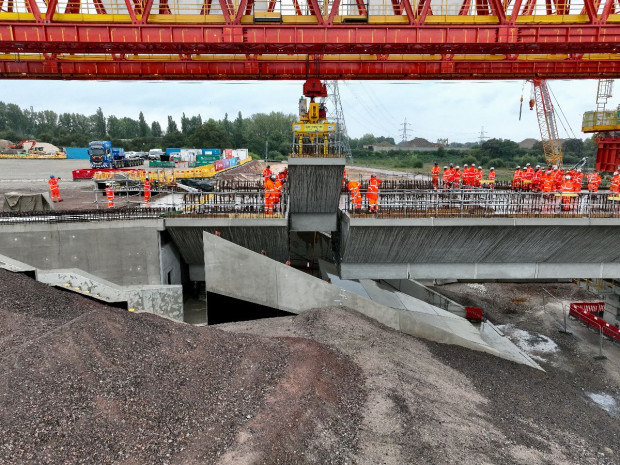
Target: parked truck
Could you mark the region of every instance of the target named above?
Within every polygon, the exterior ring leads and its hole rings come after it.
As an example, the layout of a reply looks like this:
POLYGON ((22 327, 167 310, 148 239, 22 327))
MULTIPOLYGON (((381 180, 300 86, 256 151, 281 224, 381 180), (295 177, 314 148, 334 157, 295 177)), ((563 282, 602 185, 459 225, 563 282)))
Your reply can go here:
POLYGON ((88 150, 91 168, 123 168, 142 165, 143 164, 143 160, 139 158, 130 158, 126 156, 123 148, 114 148, 111 141, 93 141, 89 143, 88 150))

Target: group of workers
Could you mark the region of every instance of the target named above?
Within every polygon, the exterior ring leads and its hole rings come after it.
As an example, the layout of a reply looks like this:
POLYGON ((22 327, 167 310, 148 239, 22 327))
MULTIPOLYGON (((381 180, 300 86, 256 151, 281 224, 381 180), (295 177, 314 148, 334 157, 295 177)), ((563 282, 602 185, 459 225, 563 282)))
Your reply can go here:
POLYGON ((263 184, 265 200, 265 213, 271 215, 280 203, 284 186, 288 179, 288 171, 286 167, 276 175, 271 169, 270 165, 267 165, 262 174, 264 180, 263 184))
MULTIPOLYGON (((551 193, 556 192, 569 193, 581 193, 584 174, 580 168, 565 171, 557 166, 553 166, 549 165, 546 169, 538 165, 533 169, 529 163, 524 167, 517 166, 513 175, 512 186, 513 190, 551 193)), ((596 171, 594 171, 586 177, 588 192, 597 192, 601 182, 601 175, 596 171)))
POLYGON ((484 173, 481 166, 464 164, 462 172, 459 165, 455 167, 451 162, 449 166, 443 166, 443 173, 441 173, 441 169, 436 161, 431 171, 432 184, 434 189, 441 187, 446 189, 459 188, 468 188, 481 187, 486 184, 489 188, 494 188, 495 176, 494 166, 490 168, 487 180, 483 180, 484 173), (440 181, 440 174, 441 176, 441 184, 440 181))
MULTIPOLYGON (((377 178, 375 174, 371 174, 366 194, 366 197, 368 201, 368 211, 371 213, 378 213, 379 209, 378 199, 379 195, 379 186, 382 181, 377 178)), ((350 196, 350 200, 353 208, 353 211, 357 213, 361 212, 362 206, 361 183, 353 180, 349 180, 345 178, 345 184, 350 196)))
MULTIPOLYGON (((115 199, 116 187, 114 183, 108 182, 105 189, 107 201, 108 208, 114 208, 115 204, 115 199)), ((143 188, 144 196, 144 203, 148 204, 151 198, 151 183, 149 179, 150 178, 146 178, 144 182, 143 188)))

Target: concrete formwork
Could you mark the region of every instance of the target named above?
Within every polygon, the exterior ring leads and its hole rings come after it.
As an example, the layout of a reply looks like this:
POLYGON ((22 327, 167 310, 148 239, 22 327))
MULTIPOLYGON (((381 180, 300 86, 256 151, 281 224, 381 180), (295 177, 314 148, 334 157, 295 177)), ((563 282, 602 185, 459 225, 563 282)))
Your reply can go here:
POLYGON ((110 221, 95 223, 59 223, 55 224, 33 223, 7 224, 0 226, 0 254, 25 263, 42 270, 69 268, 79 268, 118 285, 161 284, 161 278, 159 248, 159 235, 163 228, 163 221, 155 219, 126 221, 110 221))
POLYGON ((289 176, 289 209, 291 221, 291 231, 333 231, 337 229, 337 215, 345 163, 345 158, 289 158, 288 164, 289 176))
POLYGON ((614 246, 620 242, 620 219, 576 218, 572 219, 556 218, 480 218, 408 219, 354 218, 341 214, 340 271, 343 278, 404 279, 538 279, 588 277, 592 278, 620 276, 620 248, 614 246))
MULTIPOLYGON (((533 366, 538 366, 526 357, 505 353, 483 338, 478 330, 466 320, 403 294, 400 299, 409 298, 408 305, 395 308, 363 297, 356 293, 317 278, 210 234, 204 233, 204 244, 206 288, 207 292, 221 295, 297 314, 310 309, 344 305, 380 322, 389 327, 411 335, 442 343, 453 344, 503 357, 533 366)), ((366 285, 377 287, 376 283, 370 282, 366 285)))

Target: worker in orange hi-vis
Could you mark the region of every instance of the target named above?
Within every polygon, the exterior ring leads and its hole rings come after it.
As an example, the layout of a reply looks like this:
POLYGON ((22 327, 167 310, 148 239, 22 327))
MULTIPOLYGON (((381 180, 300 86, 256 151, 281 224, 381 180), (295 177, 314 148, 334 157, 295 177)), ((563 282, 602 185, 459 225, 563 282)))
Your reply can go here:
POLYGON ((108 208, 114 208, 115 192, 115 188, 111 183, 107 183, 106 186, 105 193, 106 191, 107 204, 108 208))
POLYGON ((551 170, 547 170, 543 177, 542 186, 542 188, 543 192, 548 193, 553 192, 555 187, 555 180, 553 172, 551 170))
POLYGON ((496 174, 494 168, 495 167, 490 167, 488 178, 489 183, 488 181, 489 187, 490 189, 494 189, 494 186, 496 174))
POLYGON ((582 185, 583 181, 583 173, 581 168, 577 168, 574 180, 574 184, 576 189, 576 192, 581 192, 582 185))
POLYGON ((512 188, 514 190, 520 190, 522 186, 522 175, 521 166, 517 165, 513 175, 512 188))
POLYGON ((533 192, 539 192, 541 189, 541 185, 543 172, 542 171, 540 165, 536 165, 532 176, 530 188, 533 192))
POLYGON ((376 213, 378 212, 378 202, 379 186, 381 182, 376 176, 375 174, 371 174, 371 177, 369 181, 368 188, 366 196, 368 200, 369 204, 369 211, 376 213))
POLYGON ((452 163, 449 164, 448 173, 448 180, 449 184, 446 186, 443 187, 451 188, 454 187, 454 179, 455 169, 452 163))
POLYGON ((63 201, 61 197, 60 197, 58 181, 60 180, 60 178, 56 178, 54 175, 50 175, 50 177, 48 181, 48 183, 50 187, 51 198, 52 202, 61 202, 63 201))
POLYGON ((468 164, 464 164, 463 166, 462 177, 462 187, 465 188, 469 187, 471 184, 471 180, 470 169, 468 164))
POLYGON ((534 169, 532 168, 530 163, 527 163, 525 168, 522 171, 522 185, 524 190, 531 190, 532 178, 533 180, 534 173, 534 169))
POLYGON ((570 211, 572 198, 575 196, 574 189, 574 183, 570 176, 566 175, 564 180, 561 186, 560 190, 560 194, 562 198, 562 211, 570 211))
POLYGON ((443 166, 442 181, 442 187, 446 189, 450 187, 450 173, 447 166, 443 166))
POLYGON ((281 200, 284 184, 282 180, 276 177, 271 176, 273 177, 270 178, 274 181, 274 206, 275 206, 279 205, 281 200))
POLYGON ((432 183, 433 189, 438 189, 440 170, 440 168, 437 162, 434 162, 434 165, 431 170, 432 183))
POLYGON ((270 177, 272 174, 272 172, 270 168, 270 165, 267 165, 265 169, 263 170, 262 174, 265 179, 270 177))
POLYGON ((264 179, 264 203, 265 205, 264 210, 265 214, 269 214, 269 215, 273 214, 273 210, 275 199, 276 191, 275 187, 275 183, 271 176, 264 179))
POLYGON ((555 190, 557 191, 561 190, 560 189, 563 183, 564 178, 565 180, 564 171, 560 169, 556 166, 553 167, 553 171, 555 186, 555 190))
POLYGON ((615 198, 620 196, 620 173, 619 171, 615 171, 612 178, 610 183, 610 187, 611 197, 615 198))
POLYGON ((354 212, 359 213, 361 210, 361 205, 362 199, 360 189, 361 185, 358 181, 348 180, 346 186, 349 192, 351 205, 354 212))
POLYGON ((452 180, 452 183, 455 188, 460 188, 462 179, 461 178, 462 174, 460 168, 461 167, 457 165, 454 169, 452 180))
POLYGON ((151 197, 151 183, 149 179, 150 178, 145 178, 144 185, 144 202, 147 203, 150 201, 151 197))
POLYGON ((590 193, 594 193, 598 192, 598 189, 601 182, 601 178, 600 174, 596 171, 594 171, 588 175, 587 180, 587 186, 590 193))
POLYGON ((481 187, 483 176, 483 171, 482 166, 477 166, 479 167, 475 170, 474 185, 474 186, 478 188, 481 187))

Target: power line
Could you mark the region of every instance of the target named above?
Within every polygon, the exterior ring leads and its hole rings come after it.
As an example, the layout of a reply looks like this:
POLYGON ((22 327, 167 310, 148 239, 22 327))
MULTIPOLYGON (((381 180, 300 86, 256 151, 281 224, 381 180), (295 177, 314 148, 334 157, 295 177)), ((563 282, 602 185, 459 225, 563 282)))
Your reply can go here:
POLYGON ((407 119, 405 118, 403 123, 401 125, 401 142, 405 142, 409 140, 408 127, 409 126, 411 126, 411 124, 407 123, 407 119))

